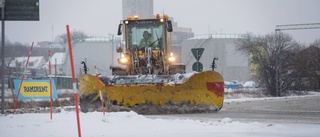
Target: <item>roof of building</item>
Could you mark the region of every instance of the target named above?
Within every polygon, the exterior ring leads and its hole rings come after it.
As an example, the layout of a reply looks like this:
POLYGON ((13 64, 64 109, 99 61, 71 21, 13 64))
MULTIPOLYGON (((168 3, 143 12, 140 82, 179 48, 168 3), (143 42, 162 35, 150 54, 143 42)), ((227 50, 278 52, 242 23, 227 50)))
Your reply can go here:
POLYGON ((242 34, 204 34, 202 35, 195 35, 193 38, 189 38, 189 40, 198 39, 207 39, 211 38, 222 39, 239 38, 243 38, 245 36, 242 34))
MULTIPOLYGON (((32 55, 29 59, 28 69, 29 68, 36 68, 42 65, 41 62, 42 60, 43 62, 44 58, 43 56, 33 56, 32 58, 32 55), (32 66, 31 64, 32 62, 32 66)), ((28 58, 29 57, 15 57, 13 61, 12 60, 9 66, 10 67, 18 67, 16 66, 17 64, 18 63, 22 66, 24 67, 27 64, 25 64, 28 58), (22 64, 19 63, 24 63, 22 64)))
MULTIPOLYGON (((56 52, 52 57, 51 55, 50 63, 53 65, 58 64, 56 65, 61 65, 65 63, 66 54, 63 52, 56 52), (54 61, 57 60, 57 62, 54 61)), ((49 64, 49 60, 46 64, 47 66, 49 64)))

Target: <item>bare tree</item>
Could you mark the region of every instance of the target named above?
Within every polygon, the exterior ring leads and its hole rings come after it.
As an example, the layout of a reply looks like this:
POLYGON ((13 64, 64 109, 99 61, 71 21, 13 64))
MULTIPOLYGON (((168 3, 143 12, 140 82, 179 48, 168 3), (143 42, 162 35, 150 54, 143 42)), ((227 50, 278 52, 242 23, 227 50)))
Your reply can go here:
MULTIPOLYGON (((25 48, 26 49, 28 48, 24 45, 18 42, 12 43, 10 41, 6 41, 5 47, 4 49, 5 53, 4 57, 5 57, 4 61, 5 67, 5 72, 3 74, 7 76, 5 77, 9 80, 8 81, 7 85, 8 83, 10 90, 11 88, 13 103, 15 100, 15 95, 13 87, 13 73, 17 70, 12 70, 15 68, 10 67, 10 65, 14 60, 15 57, 21 56, 21 52, 22 54, 25 48)), ((0 56, 2 56, 1 53, 0 56)))
MULTIPOLYGON (((71 41, 73 42, 77 42, 82 41, 87 38, 88 38, 88 35, 85 33, 81 31, 75 30, 76 31, 71 31, 70 33, 71 41)), ((65 47, 68 45, 66 45, 68 41, 67 36, 67 34, 65 33, 60 35, 59 35, 54 39, 57 41, 62 45, 63 45, 64 50, 68 49, 65 47)))
POLYGON ((317 82, 316 85, 318 87, 316 87, 319 92, 320 90, 320 60, 319 62, 320 58, 320 38, 316 40, 313 44, 317 49, 315 54, 312 54, 316 56, 313 58, 314 66, 312 67, 313 69, 313 71, 315 75, 314 75, 317 82))
POLYGON ((256 70, 258 75, 257 74, 257 79, 259 79, 261 83, 265 86, 266 92, 273 96, 281 96, 281 93, 285 92, 290 89, 295 80, 296 74, 294 67, 294 59, 295 55, 299 52, 299 47, 300 45, 296 42, 292 40, 292 37, 287 34, 279 32, 281 33, 274 33, 263 36, 255 36, 251 34, 247 34, 246 37, 236 42, 236 45, 239 45, 237 50, 243 53, 247 54, 251 54, 258 66, 256 70))
POLYGON ((320 38, 316 40, 315 41, 312 45, 314 45, 317 49, 315 54, 312 54, 316 56, 315 57, 314 60, 315 58, 314 64, 314 66, 315 64, 314 69, 318 78, 320 78, 320 60, 319 62, 320 58, 320 38))
POLYGON ((297 62, 299 62, 300 67, 299 65, 298 69, 300 72, 299 81, 297 82, 297 86, 304 89, 313 90, 319 90, 320 88, 320 61, 319 63, 320 57, 320 39, 318 39, 308 47, 301 51, 300 55, 299 53, 299 58, 297 62))
MULTIPOLYGON (((89 37, 88 36, 86 33, 85 33, 81 31, 75 30, 76 31, 72 31, 70 32, 71 40, 74 42, 81 41, 89 37)), ((59 34, 56 38, 56 41, 58 41, 63 44, 66 44, 67 42, 67 34, 65 33, 60 35, 59 34)))

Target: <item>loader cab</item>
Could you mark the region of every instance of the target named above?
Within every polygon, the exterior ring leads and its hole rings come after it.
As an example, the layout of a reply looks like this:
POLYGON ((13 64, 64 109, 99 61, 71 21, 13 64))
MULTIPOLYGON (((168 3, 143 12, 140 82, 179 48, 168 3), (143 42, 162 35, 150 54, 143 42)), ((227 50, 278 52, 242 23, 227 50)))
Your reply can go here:
POLYGON ((118 31, 118 35, 122 35, 123 33, 123 39, 125 44, 124 47, 125 51, 128 51, 136 49, 140 50, 144 47, 151 47, 153 51, 154 50, 164 50, 165 53, 168 49, 168 39, 167 41, 168 33, 166 32, 172 32, 172 26, 171 21, 164 17, 160 18, 160 17, 148 19, 140 19, 137 17, 128 17, 128 19, 127 20, 123 20, 119 26, 118 31), (147 32, 149 38, 145 38, 146 32, 147 32))
POLYGON ((168 74, 172 65, 176 61, 174 56, 171 51, 171 39, 168 32, 172 32, 172 24, 167 15, 163 15, 161 18, 158 14, 155 18, 151 18, 141 19, 135 16, 129 16, 126 20, 122 20, 118 28, 118 35, 123 35, 123 43, 120 48, 119 53, 121 53, 121 57, 117 59, 120 65, 126 65, 122 68, 117 68, 113 67, 112 70, 116 75, 122 73, 120 74, 132 75, 157 74, 161 75, 168 74))

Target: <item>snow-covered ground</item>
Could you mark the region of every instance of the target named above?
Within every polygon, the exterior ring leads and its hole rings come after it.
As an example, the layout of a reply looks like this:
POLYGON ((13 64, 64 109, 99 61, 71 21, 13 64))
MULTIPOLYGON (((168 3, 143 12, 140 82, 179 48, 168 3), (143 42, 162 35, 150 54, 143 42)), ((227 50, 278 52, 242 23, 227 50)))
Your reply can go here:
MULTIPOLYGON (((308 137, 318 137, 320 134, 320 124, 304 124, 272 123, 246 122, 235 121, 231 118, 226 117, 218 120, 209 120, 203 121, 191 119, 171 119, 149 118, 145 116, 136 114, 135 112, 122 112, 106 113, 105 117, 101 112, 93 112, 91 113, 80 113, 80 119, 81 133, 83 137, 136 137, 148 137, 152 136, 159 137, 197 137, 220 136, 228 137, 243 136, 262 136, 267 137, 271 136, 276 137, 299 137, 303 136, 308 137)), ((0 137, 42 137, 46 136, 51 137, 63 137, 78 136, 77 128, 76 115, 75 111, 62 111, 59 113, 54 113, 51 121, 49 113, 33 113, 9 115, 0 115, 0 137)), ((225 102, 233 102, 252 101, 257 99, 247 98, 242 98, 240 99, 226 99, 225 102)), ((262 99, 275 99, 273 98, 259 98, 262 99)), ((319 94, 315 94, 311 96, 319 96, 319 94)), ((309 97, 307 96, 299 96, 302 97, 309 97)))
MULTIPOLYGON (((106 136, 115 137, 148 137, 152 136, 159 137, 197 137, 220 136, 230 137, 241 136, 277 136, 282 137, 305 136, 312 137, 310 136, 318 137, 320 134, 320 125, 295 125, 267 124, 255 122, 249 123, 243 123, 235 121, 229 118, 224 118, 219 121, 178 120, 150 119, 132 112, 126 112, 108 113, 104 116, 98 112, 91 113, 81 113, 80 116, 81 133, 83 137, 108 137, 106 136)), ((0 135, 4 137, 65 137, 78 136, 77 131, 76 112, 67 112, 65 111, 54 115, 51 121, 48 114, 26 114, 2 116, 0 118, 0 135)))

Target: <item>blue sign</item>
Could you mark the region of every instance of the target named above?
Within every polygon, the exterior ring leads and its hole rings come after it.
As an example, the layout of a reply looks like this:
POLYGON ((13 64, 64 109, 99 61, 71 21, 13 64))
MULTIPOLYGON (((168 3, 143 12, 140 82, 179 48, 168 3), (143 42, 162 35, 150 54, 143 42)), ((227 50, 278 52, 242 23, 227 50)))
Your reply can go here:
MULTIPOLYGON (((27 80, 29 79, 22 81, 22 87, 21 85, 20 93, 18 97, 19 100, 40 99, 50 99, 50 79, 34 80, 27 80)), ((53 78, 52 80, 52 97, 53 99, 57 99, 58 97, 56 87, 54 80, 53 78)), ((21 81, 20 79, 15 79, 14 81, 14 85, 16 94, 17 96, 18 92, 21 81)))

